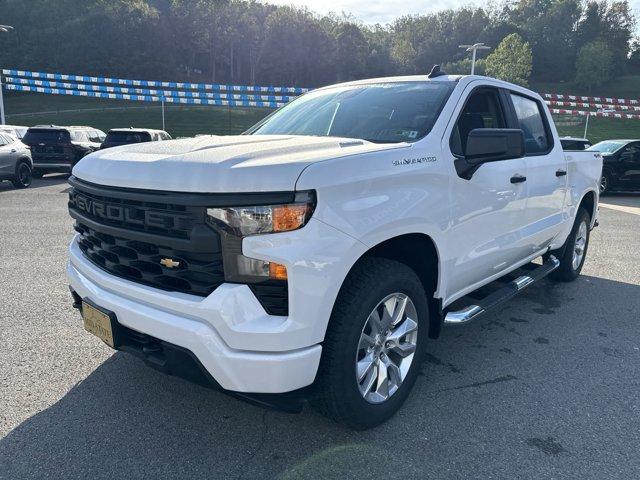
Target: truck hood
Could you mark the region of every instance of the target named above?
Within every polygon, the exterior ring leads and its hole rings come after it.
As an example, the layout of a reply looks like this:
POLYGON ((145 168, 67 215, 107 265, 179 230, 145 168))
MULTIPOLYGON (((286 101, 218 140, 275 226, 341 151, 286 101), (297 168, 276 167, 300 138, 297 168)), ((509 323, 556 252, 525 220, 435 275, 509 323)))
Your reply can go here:
POLYGON ((232 136, 200 136, 195 138, 127 145, 98 151, 84 157, 73 169, 73 175, 83 180, 101 185, 152 190, 208 193, 231 192, 292 191, 300 174, 310 164, 321 161, 341 157, 407 147, 411 144, 376 144, 362 140, 332 137, 245 135, 232 136))

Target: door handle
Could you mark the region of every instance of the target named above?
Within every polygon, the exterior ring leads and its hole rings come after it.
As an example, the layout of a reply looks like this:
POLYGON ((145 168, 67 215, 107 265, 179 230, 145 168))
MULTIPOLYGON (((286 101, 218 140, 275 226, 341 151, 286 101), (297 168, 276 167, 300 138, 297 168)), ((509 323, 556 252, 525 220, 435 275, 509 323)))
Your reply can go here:
POLYGON ((16 149, 12 149, 11 152, 12 153, 16 153, 17 150, 16 149))
POLYGON ((560 169, 555 172, 556 177, 560 177, 568 175, 567 174, 566 170, 560 169))
POLYGON ((517 174, 513 176, 512 176, 510 180, 511 183, 513 184, 525 182, 527 179, 526 177, 518 174, 517 174))

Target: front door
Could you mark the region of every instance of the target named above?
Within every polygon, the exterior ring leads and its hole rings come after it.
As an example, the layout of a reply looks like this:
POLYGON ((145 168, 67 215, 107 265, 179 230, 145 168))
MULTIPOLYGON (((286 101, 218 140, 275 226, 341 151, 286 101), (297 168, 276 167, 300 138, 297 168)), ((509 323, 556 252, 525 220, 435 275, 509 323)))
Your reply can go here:
POLYGON ((625 188, 634 189, 640 187, 640 142, 633 142, 626 146, 620 155, 619 166, 620 175, 619 180, 620 180, 619 187, 623 189, 625 188))
MULTIPOLYGON (((523 215, 527 197, 527 183, 520 180, 527 175, 526 161, 522 158, 484 163, 468 180, 454 175, 451 192, 451 207, 452 223, 446 238, 446 250, 455 253, 448 268, 450 274, 447 284, 446 298, 457 297, 474 289, 480 284, 508 269, 527 256, 522 240, 523 215)), ((507 128, 506 98, 498 89, 484 86, 476 89, 470 88, 458 113, 456 122, 446 134, 443 143, 443 152, 451 151, 451 163, 465 151, 467 137, 472 130, 486 128, 507 128)))

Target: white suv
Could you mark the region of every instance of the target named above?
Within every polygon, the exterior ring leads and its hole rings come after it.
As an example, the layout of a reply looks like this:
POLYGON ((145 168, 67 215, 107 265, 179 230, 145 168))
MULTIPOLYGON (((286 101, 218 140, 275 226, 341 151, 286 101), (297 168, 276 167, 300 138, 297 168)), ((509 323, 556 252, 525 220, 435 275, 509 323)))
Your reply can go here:
POLYGON ((0 133, 0 181, 5 180, 11 181, 16 188, 26 188, 31 186, 33 166, 31 156, 30 149, 14 136, 8 133, 0 133))
POLYGON ((436 69, 429 75, 367 80, 318 89, 296 99, 241 136, 214 136, 134 145, 92 153, 74 166, 69 206, 78 232, 71 245, 67 272, 77 308, 82 310, 85 328, 113 347, 141 356, 150 366, 212 385, 253 401, 297 410, 306 398, 332 417, 355 428, 369 428, 387 419, 401 406, 415 381, 428 337, 437 338, 443 326, 471 321, 546 275, 564 281, 575 279, 584 264, 590 231, 596 223, 601 156, 593 152, 564 153, 547 107, 537 94, 515 85, 479 76, 446 76, 436 69), (466 296, 496 279, 502 287, 481 300, 466 296))

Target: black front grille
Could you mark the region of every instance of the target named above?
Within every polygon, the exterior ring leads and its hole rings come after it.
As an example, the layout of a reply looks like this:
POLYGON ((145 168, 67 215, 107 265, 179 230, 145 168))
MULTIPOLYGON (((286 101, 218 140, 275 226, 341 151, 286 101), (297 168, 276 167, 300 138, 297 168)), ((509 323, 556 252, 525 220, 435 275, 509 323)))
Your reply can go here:
POLYGON ((85 217, 101 224, 178 238, 188 239, 191 232, 198 220, 203 221, 204 212, 202 208, 192 208, 182 205, 176 205, 159 202, 143 201, 100 195, 75 188, 70 191, 69 200, 69 206, 81 213, 85 217))
MULTIPOLYGON (((256 278, 246 279, 233 274, 236 256, 241 253, 241 239, 227 234, 223 235, 206 221, 206 207, 220 203, 230 205, 255 200, 233 194, 205 194, 167 193, 99 186, 70 177, 69 212, 76 221, 75 229, 79 234, 79 247, 90 261, 107 272, 122 278, 164 290, 181 292, 206 297, 224 282, 247 283, 268 314, 274 315, 288 315, 288 286, 286 281, 269 280, 255 283, 256 278), (226 260, 228 267, 226 273, 224 266, 226 260)), ((277 203, 283 194, 269 194, 268 198, 256 199, 257 204, 277 203)))
POLYGON ((203 296, 208 295, 224 281, 224 273, 221 253, 200 253, 176 250, 170 247, 112 235, 104 233, 78 222, 75 228, 80 233, 79 246, 87 258, 97 265, 110 273, 129 280, 166 290, 183 292, 203 296))

